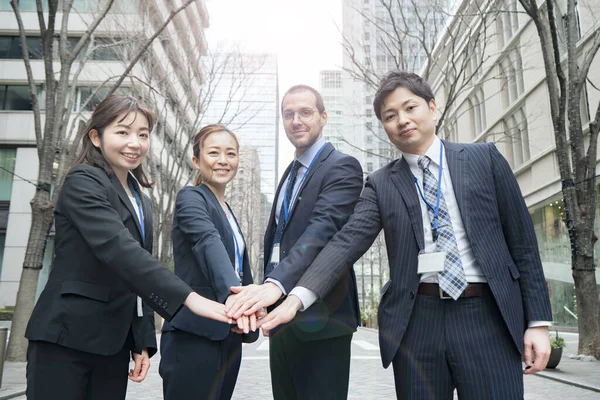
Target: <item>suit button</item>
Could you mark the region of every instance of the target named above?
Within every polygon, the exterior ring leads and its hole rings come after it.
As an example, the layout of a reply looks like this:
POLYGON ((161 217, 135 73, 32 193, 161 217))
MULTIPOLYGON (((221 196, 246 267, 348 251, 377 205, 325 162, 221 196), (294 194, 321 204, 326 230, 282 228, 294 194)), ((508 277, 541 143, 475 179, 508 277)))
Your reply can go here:
POLYGON ((165 302, 162 306, 163 309, 166 309, 167 308, 167 304, 165 302))
POLYGON ((168 303, 166 302, 165 301, 163 305, 165 309, 168 307, 168 303))
POLYGON ((415 295, 415 293, 416 292, 412 291, 410 293, 410 298, 413 299, 414 299, 415 295))

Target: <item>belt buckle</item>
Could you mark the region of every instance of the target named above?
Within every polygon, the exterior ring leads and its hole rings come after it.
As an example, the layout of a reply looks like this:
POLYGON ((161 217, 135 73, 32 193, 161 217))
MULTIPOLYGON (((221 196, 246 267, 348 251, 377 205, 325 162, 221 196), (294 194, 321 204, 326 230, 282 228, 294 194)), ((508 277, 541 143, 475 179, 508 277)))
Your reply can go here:
POLYGON ((446 294, 444 294, 444 292, 441 287, 438 286, 439 294, 439 298, 442 299, 452 299, 452 297, 446 294))

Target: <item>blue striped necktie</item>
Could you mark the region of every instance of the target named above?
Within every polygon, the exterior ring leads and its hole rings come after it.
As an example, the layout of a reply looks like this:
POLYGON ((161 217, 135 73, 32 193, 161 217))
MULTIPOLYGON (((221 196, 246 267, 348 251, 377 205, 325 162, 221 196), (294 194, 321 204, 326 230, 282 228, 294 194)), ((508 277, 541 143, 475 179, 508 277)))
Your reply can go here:
MULTIPOLYGON (((448 209, 443 194, 440 192, 440 199, 438 219, 438 234, 435 243, 437 252, 445 252, 446 256, 443 271, 438 274, 438 280, 440 288, 455 300, 460 296, 467 287, 467 283, 458 248, 457 243, 448 209)), ((423 188, 424 196, 428 203, 435 206, 437 202, 437 196, 438 182, 436 178, 429 169, 431 159, 427 156, 423 156, 418 159, 418 167, 423 170, 423 188)), ((429 207, 427 207, 430 221, 434 222, 434 211, 429 207)))

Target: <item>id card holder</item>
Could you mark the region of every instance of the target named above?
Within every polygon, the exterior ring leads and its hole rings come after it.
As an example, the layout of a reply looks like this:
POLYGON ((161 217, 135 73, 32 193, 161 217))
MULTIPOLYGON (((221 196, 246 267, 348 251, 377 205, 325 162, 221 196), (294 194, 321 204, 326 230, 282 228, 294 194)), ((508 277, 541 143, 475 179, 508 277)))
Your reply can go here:
POLYGON ((446 252, 435 252, 431 253, 423 253, 419 254, 418 259, 418 274, 430 273, 437 272, 442 272, 444 268, 444 265, 446 257, 446 252))
POLYGON ((140 296, 137 296, 136 302, 137 316, 138 317, 143 317, 143 309, 142 300, 140 296))
POLYGON ((273 247, 270 260, 271 263, 278 264, 280 261, 280 247, 279 243, 278 243, 273 246, 273 247))

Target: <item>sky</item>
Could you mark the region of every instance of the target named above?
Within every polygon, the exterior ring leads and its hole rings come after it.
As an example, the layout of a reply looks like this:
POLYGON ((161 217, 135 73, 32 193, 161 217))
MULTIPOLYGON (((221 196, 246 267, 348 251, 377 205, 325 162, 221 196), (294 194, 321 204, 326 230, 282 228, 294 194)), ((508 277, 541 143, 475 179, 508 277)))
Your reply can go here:
MULTIPOLYGON (((319 84, 318 75, 320 70, 338 68, 342 65, 341 29, 342 11, 342 0, 205 0, 209 15, 210 27, 205 31, 209 46, 218 46, 220 42, 231 43, 239 43, 242 52, 273 52, 278 54, 279 88, 281 95, 291 86, 302 83, 318 88, 319 84)), ((279 142, 280 146, 279 170, 280 176, 293 157, 294 149, 287 139, 281 125, 279 142)))

